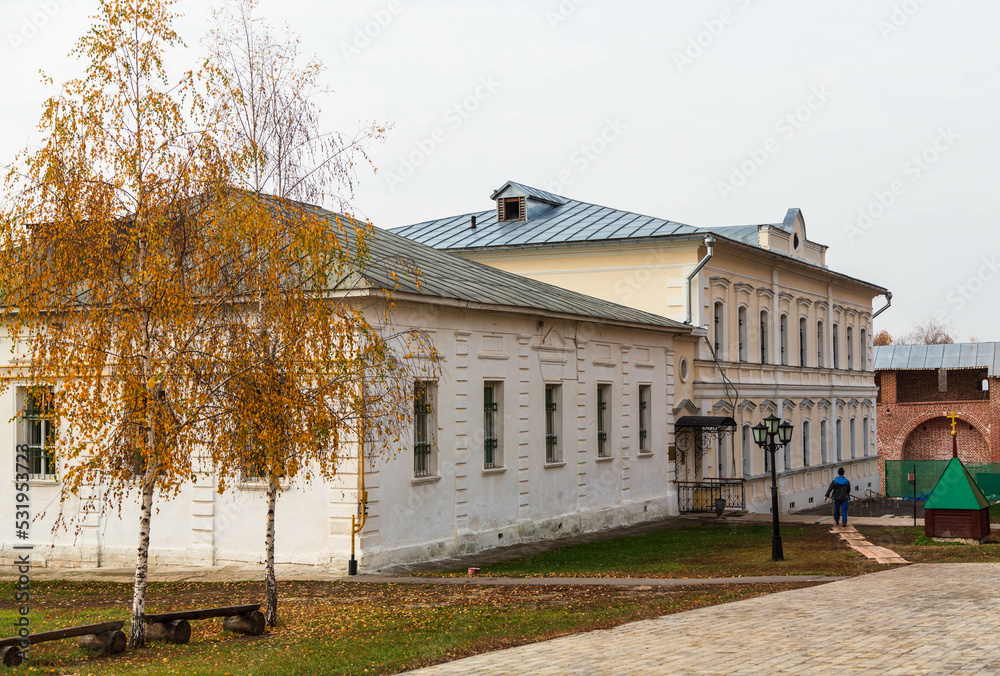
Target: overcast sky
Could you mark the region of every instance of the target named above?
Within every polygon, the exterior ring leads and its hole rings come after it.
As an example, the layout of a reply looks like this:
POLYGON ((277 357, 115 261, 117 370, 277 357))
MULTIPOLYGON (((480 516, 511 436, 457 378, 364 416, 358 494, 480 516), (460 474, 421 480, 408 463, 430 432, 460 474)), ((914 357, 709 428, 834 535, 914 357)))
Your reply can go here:
MULTIPOLYGON (((780 222, 789 206, 802 208, 810 239, 828 245, 831 268, 891 288, 894 306, 875 321, 897 335, 932 314, 950 320, 959 339, 1000 340, 1000 206, 993 186, 1000 149, 1000 4, 993 0, 720 0, 715 2, 610 0, 261 0, 261 15, 301 30, 304 48, 327 64, 326 83, 336 92, 323 105, 329 126, 346 132, 374 119, 394 122, 389 139, 371 152, 378 174, 363 169, 354 202, 357 211, 384 228, 488 208, 491 191, 511 179, 582 200, 701 226, 780 222)), ((80 73, 81 65, 66 55, 97 6, 96 0, 0 0, 0 129, 0 163, 34 141, 33 130, 48 90, 39 83, 40 68, 60 82, 80 73)), ((184 0, 176 6, 185 16, 178 27, 190 47, 176 62, 192 62, 207 21, 209 3, 184 0)))

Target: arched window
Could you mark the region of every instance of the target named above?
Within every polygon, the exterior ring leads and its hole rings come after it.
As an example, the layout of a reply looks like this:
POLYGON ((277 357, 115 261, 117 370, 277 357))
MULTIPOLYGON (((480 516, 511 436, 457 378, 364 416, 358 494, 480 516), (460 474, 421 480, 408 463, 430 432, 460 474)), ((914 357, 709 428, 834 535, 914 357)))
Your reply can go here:
POLYGON ((722 301, 717 301, 714 305, 714 345, 715 357, 721 360, 724 356, 724 305, 722 301))
POLYGON ((839 324, 833 324, 832 349, 832 368, 837 370, 840 366, 839 361, 839 324))
POLYGON ((803 420, 802 425, 802 467, 810 467, 810 422, 807 420, 803 420))
POLYGON ((803 367, 808 366, 807 359, 807 317, 800 317, 799 324, 799 365, 803 367))
POLYGON ((793 456, 794 436, 783 448, 783 470, 786 471, 792 470, 794 466, 793 461, 793 456))
POLYGON ((768 329, 769 323, 769 316, 767 310, 761 310, 760 315, 760 364, 768 364, 768 339, 769 333, 768 329))
POLYGON ((753 465, 752 461, 754 444, 750 424, 745 424, 742 429, 741 445, 742 451, 742 470, 745 477, 753 476, 753 465))
POLYGON ((745 363, 748 359, 748 325, 747 310, 746 306, 740 306, 738 310, 738 360, 745 363))
POLYGON ((859 347, 860 363, 860 369, 865 372, 868 368, 867 362, 868 348, 867 331, 863 327, 860 332, 860 343, 859 347))
POLYGON ((817 367, 822 368, 826 368, 825 357, 825 345, 824 322, 821 320, 817 320, 817 367))
POLYGON ((857 456, 856 431, 856 419, 852 417, 849 422, 849 432, 850 438, 849 442, 850 454, 850 459, 855 459, 857 456))
POLYGON ((843 449, 842 438, 843 434, 842 423, 842 418, 837 418, 835 425, 835 446, 836 462, 843 462, 843 449))
POLYGON ((821 420, 820 429, 821 459, 821 464, 825 465, 829 463, 829 436, 828 421, 824 419, 825 420, 821 420))
POLYGON ((783 365, 789 365, 788 326, 788 319, 787 314, 781 314, 779 320, 779 332, 780 338, 779 342, 780 346, 780 363, 783 365))
POLYGON ((847 370, 853 370, 854 366, 854 355, 853 332, 853 326, 846 326, 846 338, 847 360, 847 370))
POLYGON ((863 455, 866 457, 870 455, 870 421, 867 416, 863 418, 862 427, 862 445, 863 455))

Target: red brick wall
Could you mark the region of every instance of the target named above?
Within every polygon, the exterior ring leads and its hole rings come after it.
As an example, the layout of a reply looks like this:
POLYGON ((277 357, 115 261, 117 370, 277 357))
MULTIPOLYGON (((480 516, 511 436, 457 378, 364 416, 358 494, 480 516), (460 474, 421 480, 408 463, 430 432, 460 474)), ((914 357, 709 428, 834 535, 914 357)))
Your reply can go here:
MULTIPOLYGON (((1000 462, 1000 378, 990 378, 990 392, 975 392, 989 399, 977 401, 947 401, 900 403, 897 396, 898 375, 902 372, 880 371, 879 375, 880 387, 880 401, 877 405, 877 449, 881 476, 884 483, 884 460, 904 460, 904 449, 908 439, 913 438, 907 451, 914 454, 913 459, 936 458, 946 459, 951 457, 950 436, 950 421, 945 424, 934 419, 945 418, 952 410, 959 415, 958 429, 959 457, 970 462, 1000 462), (967 429, 971 423, 976 430, 967 429), (926 433, 922 428, 927 425, 926 433)), ((934 375, 934 389, 937 385, 935 371, 928 371, 934 375)), ((949 375, 949 390, 952 383, 953 370, 949 375)), ((970 374, 967 383, 975 382, 970 374)))
POLYGON ((982 380, 987 377, 987 369, 970 369, 966 370, 947 370, 947 390, 943 392, 939 391, 939 379, 937 370, 919 371, 900 371, 896 373, 896 401, 905 402, 988 400, 989 394, 978 389, 982 380))
MULTIPOLYGON (((946 460, 952 457, 951 421, 946 418, 935 418, 919 425, 911 432, 904 443, 901 460, 946 460)), ((959 456, 964 462, 977 463, 991 462, 990 448, 985 438, 973 425, 959 420, 956 427, 959 456)))

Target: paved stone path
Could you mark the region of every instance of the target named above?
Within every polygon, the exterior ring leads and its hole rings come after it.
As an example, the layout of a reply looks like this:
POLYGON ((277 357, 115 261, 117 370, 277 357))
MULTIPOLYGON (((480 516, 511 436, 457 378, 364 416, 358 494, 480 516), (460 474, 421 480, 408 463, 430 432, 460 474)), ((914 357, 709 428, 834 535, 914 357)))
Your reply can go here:
POLYGON ((848 579, 846 576, 796 575, 755 576, 716 578, 624 578, 550 577, 516 578, 500 577, 400 577, 360 575, 352 578, 343 578, 344 581, 362 583, 421 584, 521 586, 575 585, 582 586, 631 586, 656 587, 745 584, 767 584, 801 582, 829 582, 848 579))
POLYGON ((451 662, 412 672, 421 676, 466 675, 572 675, 657 676, 669 674, 887 674, 928 675, 959 674, 1000 675, 1000 564, 917 564, 809 588, 789 591, 566 637, 451 662))
POLYGON ((844 542, 867 558, 876 560, 878 564, 908 564, 909 562, 891 549, 874 545, 868 541, 851 525, 835 525, 830 532, 839 535, 844 542))

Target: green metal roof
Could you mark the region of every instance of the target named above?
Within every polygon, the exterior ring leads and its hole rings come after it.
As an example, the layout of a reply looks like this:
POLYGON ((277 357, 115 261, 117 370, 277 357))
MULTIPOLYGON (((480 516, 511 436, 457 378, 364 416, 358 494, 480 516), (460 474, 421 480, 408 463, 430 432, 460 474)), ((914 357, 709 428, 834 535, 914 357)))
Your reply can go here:
POLYGON ((948 464, 924 506, 924 509, 951 509, 978 510, 989 507, 990 504, 979 487, 962 462, 957 458, 953 458, 948 464))

